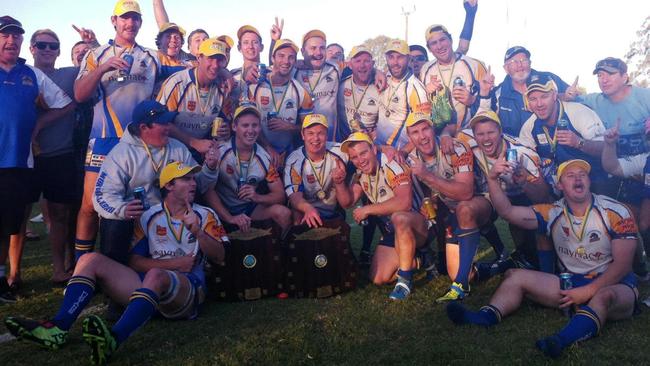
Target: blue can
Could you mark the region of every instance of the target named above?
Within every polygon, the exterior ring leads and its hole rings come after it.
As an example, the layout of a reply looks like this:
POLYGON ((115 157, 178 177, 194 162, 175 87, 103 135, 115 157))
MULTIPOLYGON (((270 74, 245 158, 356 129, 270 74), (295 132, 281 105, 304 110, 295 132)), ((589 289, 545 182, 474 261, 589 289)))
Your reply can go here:
POLYGON ((557 121, 556 128, 559 130, 567 130, 568 128, 568 120, 564 119, 565 118, 561 118, 557 121))
POLYGON ((267 67, 264 63, 260 63, 259 65, 258 63, 258 83, 260 83, 264 81, 267 81, 267 76, 269 72, 268 68, 267 67))
POLYGON ((278 112, 272 111, 267 113, 267 121, 275 118, 278 118, 278 112))
POLYGON ((518 161, 517 150, 513 149, 507 149, 506 152, 506 161, 512 163, 516 164, 518 161))
POLYGON ((454 87, 463 87, 465 86, 465 82, 463 80, 460 76, 458 76, 454 79, 453 83, 454 87))
POLYGON ((140 200, 144 210, 148 210, 150 207, 146 199, 146 196, 144 187, 139 186, 141 187, 137 187, 133 190, 133 194, 134 198, 140 200))
MULTIPOLYGON (((560 273, 559 275, 560 285, 560 289, 563 290, 569 290, 573 288, 572 279, 572 273, 568 273, 564 272, 566 273, 560 273)), ((573 306, 571 306, 562 309, 563 314, 568 317, 572 316, 574 312, 573 306)))

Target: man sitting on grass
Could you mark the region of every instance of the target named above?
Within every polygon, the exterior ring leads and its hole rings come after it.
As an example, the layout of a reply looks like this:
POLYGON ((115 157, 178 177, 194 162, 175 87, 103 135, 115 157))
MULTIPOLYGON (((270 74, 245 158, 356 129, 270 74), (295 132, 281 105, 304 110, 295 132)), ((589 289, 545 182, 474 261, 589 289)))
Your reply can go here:
POLYGON ((504 317, 517 309, 525 297, 545 306, 566 309, 577 309, 568 324, 557 333, 536 342, 537 347, 548 356, 556 358, 572 343, 594 337, 606 321, 628 318, 633 315, 638 295, 632 264, 637 238, 637 229, 633 217, 625 206, 608 197, 591 193, 589 175, 591 167, 586 161, 577 159, 561 163, 557 171, 558 181, 557 186, 565 197, 552 204, 538 204, 531 206, 513 206, 501 187, 498 178, 501 173, 512 173, 512 167, 502 158, 497 161, 489 172, 488 181, 489 190, 492 201, 499 214, 506 220, 525 229, 531 230, 537 228, 553 238, 554 248, 540 248, 539 253, 540 266, 543 272, 523 269, 512 269, 507 272, 504 280, 488 304, 476 312, 469 311, 456 301, 447 306, 448 317, 456 324, 475 324, 485 326, 495 325, 504 317), (553 272, 556 257, 571 277, 572 289, 561 289, 560 280, 553 272))
POLYGON ((57 314, 50 321, 37 321, 9 316, 5 321, 5 325, 14 336, 37 343, 44 347, 55 350, 64 345, 71 326, 94 295, 96 284, 100 284, 103 292, 119 304, 125 305, 126 309, 115 325, 110 329, 100 317, 93 315, 83 320, 83 338, 92 347, 91 362, 95 364, 104 364, 120 344, 157 312, 167 319, 191 319, 197 316, 198 307, 205 297, 205 280, 203 265, 205 255, 216 261, 222 261, 224 257, 222 238, 225 232, 213 211, 203 206, 192 204, 196 191, 195 174, 202 168, 186 166, 177 161, 165 166, 160 175, 160 184, 164 203, 153 206, 143 214, 135 231, 134 242, 128 267, 99 253, 87 253, 80 258, 66 289, 63 302, 57 314))

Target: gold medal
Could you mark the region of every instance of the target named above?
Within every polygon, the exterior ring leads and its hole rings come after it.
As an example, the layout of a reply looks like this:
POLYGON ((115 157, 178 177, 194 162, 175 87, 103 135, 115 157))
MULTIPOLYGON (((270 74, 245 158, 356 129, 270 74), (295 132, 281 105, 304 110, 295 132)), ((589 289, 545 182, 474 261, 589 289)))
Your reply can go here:
POLYGON ((326 194, 323 190, 319 190, 317 193, 317 198, 320 200, 324 200, 326 198, 326 194))

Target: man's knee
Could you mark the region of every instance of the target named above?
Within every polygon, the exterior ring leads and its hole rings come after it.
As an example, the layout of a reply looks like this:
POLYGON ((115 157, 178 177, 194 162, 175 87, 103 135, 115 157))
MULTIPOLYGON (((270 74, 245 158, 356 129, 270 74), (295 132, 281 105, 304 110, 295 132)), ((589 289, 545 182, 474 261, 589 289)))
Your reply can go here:
POLYGON ((598 290, 590 302, 591 305, 596 304, 603 306, 604 308, 608 308, 613 305, 617 298, 617 294, 612 288, 606 287, 607 288, 602 288, 598 290))
POLYGON ((468 201, 461 201, 458 205, 456 209, 456 213, 457 221, 463 226, 476 223, 475 207, 468 201))
POLYGON ((285 206, 279 204, 275 204, 271 206, 270 205, 269 210, 270 216, 277 222, 282 223, 291 222, 291 210, 285 206))
POLYGON ((407 215, 403 212, 396 212, 391 215, 391 221, 393 225, 396 229, 398 229, 402 230, 410 228, 412 224, 409 219, 408 215, 407 215))
POLYGON ((169 281, 169 275, 166 270, 161 269, 157 268, 152 268, 147 272, 143 281, 143 286, 149 288, 158 293, 162 292, 162 289, 168 285, 169 281))
POLYGON ((79 258, 75 267, 75 274, 82 272, 86 272, 89 270, 93 271, 100 267, 104 264, 106 260, 111 260, 103 255, 99 253, 93 252, 89 252, 84 254, 79 258))

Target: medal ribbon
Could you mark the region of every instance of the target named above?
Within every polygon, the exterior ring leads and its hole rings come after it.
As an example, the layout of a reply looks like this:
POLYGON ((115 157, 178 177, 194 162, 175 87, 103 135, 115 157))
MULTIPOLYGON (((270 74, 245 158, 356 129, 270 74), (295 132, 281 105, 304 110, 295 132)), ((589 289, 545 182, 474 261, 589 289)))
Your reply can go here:
POLYGON ((166 206, 163 201, 163 206, 165 213, 168 227, 169 227, 172 232, 174 239, 180 244, 182 243, 182 239, 183 231, 185 226, 183 222, 181 220, 181 227, 179 232, 176 231, 172 222, 171 214, 166 206))
POLYGON ((559 103, 559 111, 557 119, 555 125, 554 130, 553 137, 551 140, 550 134, 547 128, 547 126, 542 126, 543 131, 548 141, 551 146, 551 153, 555 153, 556 148, 557 144, 557 121, 559 121, 562 117, 564 113, 562 103, 559 103))
POLYGON ((147 144, 143 141, 143 145, 150 161, 153 169, 156 174, 157 174, 163 164, 165 160, 166 152, 166 147, 165 145, 162 149, 162 154, 163 156, 159 163, 156 163, 150 150, 147 144))
POLYGON ((364 89, 362 94, 358 103, 356 102, 355 93, 355 89, 356 84, 351 80, 352 98, 355 111, 356 114, 359 114, 359 109, 365 95, 370 85, 371 84, 366 85, 365 89, 364 89))
POLYGON ((567 205, 564 206, 563 212, 564 216, 570 227, 573 234, 577 237, 579 242, 583 242, 582 241, 586 227, 587 222, 591 211, 593 207, 593 196, 592 199, 584 217, 584 219, 581 223, 579 227, 579 233, 574 230, 574 226, 569 214, 567 205))
POLYGON ((245 177, 243 175, 240 157, 238 153, 238 150, 235 145, 234 152, 234 154, 236 158, 236 161, 239 172, 240 177, 243 177, 245 182, 247 181, 248 173, 249 172, 252 165, 253 160, 256 154, 257 143, 253 147, 253 151, 252 151, 247 164, 248 164, 247 173, 245 177))
POLYGON ((196 67, 194 70, 194 76, 195 82, 193 85, 196 91, 198 100, 199 108, 202 114, 205 115, 207 111, 211 110, 210 106, 211 106, 216 91, 217 91, 218 87, 215 83, 211 83, 209 88, 208 97, 207 95, 205 106, 201 97, 201 93, 198 84, 198 72, 196 67))
POLYGON ((327 153, 326 151, 323 161, 323 163, 320 169, 320 175, 318 172, 314 164, 311 159, 307 156, 307 161, 308 161, 320 187, 320 188, 323 192, 325 189, 324 185, 326 169, 327 159, 327 153))
POLYGON ((289 86, 290 80, 285 87, 279 106, 277 105, 275 97, 275 93, 272 85, 269 82, 270 87, 271 95, 276 113, 280 113, 280 110, 283 103, 285 99, 289 86))
POLYGON ((377 170, 375 175, 375 179, 374 179, 376 184, 374 188, 374 192, 373 192, 370 175, 369 177, 368 175, 368 188, 373 199, 373 203, 377 203, 378 193, 380 170, 381 171, 380 163, 378 160, 377 165, 378 163, 377 170))
MULTIPOLYGON (((313 87, 312 88, 311 81, 311 77, 308 77, 308 79, 307 83, 309 87, 311 97, 313 98, 315 94, 315 90, 319 83, 324 72, 322 68, 319 73, 319 75, 313 87)), ((315 70, 312 70, 312 77, 315 72, 315 70)))

